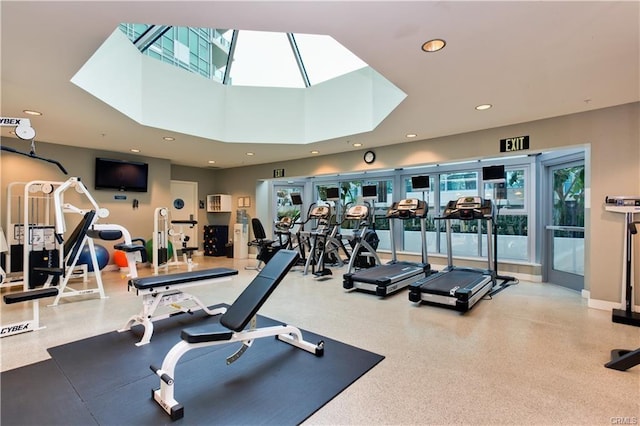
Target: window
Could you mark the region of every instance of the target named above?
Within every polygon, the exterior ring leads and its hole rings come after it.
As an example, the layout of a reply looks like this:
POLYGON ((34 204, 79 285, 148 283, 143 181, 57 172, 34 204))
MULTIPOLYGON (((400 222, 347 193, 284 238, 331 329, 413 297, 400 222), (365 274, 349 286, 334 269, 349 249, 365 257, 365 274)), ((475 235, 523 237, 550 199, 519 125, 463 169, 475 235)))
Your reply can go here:
MULTIPOLYGON (((404 198, 415 198, 428 202, 429 211, 426 220, 426 229, 427 249, 429 253, 433 253, 437 251, 436 249, 437 245, 436 224, 434 218, 440 214, 434 210, 435 200, 435 193, 429 190, 424 189, 413 189, 412 181, 412 177, 405 177, 403 184, 405 192, 404 198)), ((421 253, 422 249, 421 225, 419 219, 412 219, 408 220, 403 220, 403 247, 405 251, 421 253)), ((435 181, 433 176, 429 176, 429 188, 435 188, 435 181)))
POLYGON ((279 221, 284 217, 289 217, 293 223, 301 219, 301 210, 302 206, 294 204, 294 201, 291 196, 292 193, 297 194, 302 194, 304 188, 301 186, 281 186, 275 188, 276 200, 276 220, 279 221))
MULTIPOLYGON (((417 198, 428 202, 429 212, 425 222, 428 255, 445 255, 447 251, 446 230, 446 221, 438 220, 448 202, 467 196, 477 196, 494 201, 496 219, 493 228, 497 235, 498 260, 532 261, 534 249, 530 227, 533 219, 529 199, 534 187, 531 177, 531 166, 536 160, 528 157, 510 158, 492 162, 505 164, 506 179, 504 184, 482 182, 482 166, 492 163, 475 161, 456 164, 418 167, 404 170, 399 174, 391 174, 372 177, 368 174, 354 174, 343 180, 319 177, 314 185, 318 200, 323 199, 327 187, 340 187, 340 199, 336 204, 337 222, 349 204, 362 202, 362 186, 377 185, 377 198, 374 203, 374 227, 380 239, 378 251, 388 251, 391 247, 391 232, 386 213, 392 202, 405 198, 417 198), (415 189, 411 186, 413 176, 428 176, 430 190, 415 189)), ((487 222, 483 220, 461 221, 455 220, 451 222, 452 234, 452 256, 485 259, 487 254, 487 222)), ((421 254, 420 220, 406 220, 394 225, 397 250, 413 254, 421 254)), ((349 236, 350 223, 341 223, 344 234, 349 236)))
POLYGON ((326 200, 326 196, 327 188, 339 188, 340 199, 336 202, 328 202, 333 206, 335 217, 335 221, 340 227, 339 233, 348 239, 358 224, 343 220, 344 214, 349 207, 356 204, 361 204, 366 201, 372 208, 372 223, 370 228, 375 230, 380 240, 378 247, 379 250, 390 250, 390 234, 388 221, 385 217, 387 211, 391 204, 393 187, 392 179, 381 179, 379 180, 355 180, 333 181, 322 182, 316 184, 315 191, 318 200, 326 200), (363 199, 362 186, 376 185, 377 195, 375 199, 363 199))
MULTIPOLYGON (((496 211, 496 218, 494 230, 498 235, 498 254, 500 259, 529 260, 528 245, 529 216, 527 206, 526 190, 528 181, 528 168, 506 169, 506 180, 504 184, 488 183, 484 185, 485 197, 494 200, 496 211)), ((486 256, 486 245, 483 240, 482 254, 486 256)))
MULTIPOLYGON (((528 165, 506 169, 506 181, 502 188, 496 183, 480 184, 481 168, 477 170, 458 170, 446 173, 446 165, 439 165, 444 172, 430 175, 430 188, 437 188, 433 191, 413 191, 410 176, 404 177, 405 198, 425 198, 429 204, 429 212, 426 223, 428 254, 447 254, 446 221, 434 219, 442 215, 448 202, 467 196, 480 196, 494 201, 496 216, 493 231, 498 233, 498 249, 499 259, 530 261, 529 252, 529 215, 527 199, 527 189, 530 185, 528 178, 528 165)), ((486 239, 487 222, 482 220, 470 221, 455 220, 450 223, 452 234, 452 255, 463 257, 486 257, 487 243, 486 239)), ((407 252, 420 253, 421 247, 419 220, 405 222, 403 237, 403 250, 407 252)))
POLYGON ((136 46, 146 55, 221 83, 246 86, 285 87, 301 88, 320 83, 367 66, 364 62, 330 36, 317 34, 301 34, 225 29, 185 27, 123 23, 118 26, 136 46), (227 71, 227 63, 233 64, 227 71), (225 78, 226 71, 230 74, 225 78))

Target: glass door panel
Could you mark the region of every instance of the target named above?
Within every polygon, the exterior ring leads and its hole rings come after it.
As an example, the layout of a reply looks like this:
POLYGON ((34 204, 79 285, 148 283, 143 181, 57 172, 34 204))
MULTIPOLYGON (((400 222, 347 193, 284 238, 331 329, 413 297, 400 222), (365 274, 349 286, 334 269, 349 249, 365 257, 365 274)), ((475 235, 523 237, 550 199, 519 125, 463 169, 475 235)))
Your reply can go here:
POLYGON ((544 261, 547 281, 576 290, 583 290, 584 283, 584 163, 582 161, 569 164, 559 165, 547 168, 547 175, 549 199, 549 210, 547 214, 545 253, 544 261))
POLYGON ((288 217, 295 221, 300 218, 302 206, 294 204, 291 197, 292 192, 293 193, 303 194, 303 186, 275 186, 274 191, 276 195, 276 221, 280 221, 284 217, 288 217))

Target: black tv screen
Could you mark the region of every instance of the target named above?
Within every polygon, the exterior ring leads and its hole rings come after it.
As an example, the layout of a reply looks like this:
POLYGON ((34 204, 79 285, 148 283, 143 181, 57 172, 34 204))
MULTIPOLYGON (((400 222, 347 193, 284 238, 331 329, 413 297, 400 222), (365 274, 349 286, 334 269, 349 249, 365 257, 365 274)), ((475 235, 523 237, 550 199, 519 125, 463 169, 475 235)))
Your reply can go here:
POLYGON ((416 190, 417 189, 429 189, 430 184, 429 180, 429 176, 412 176, 411 180, 412 184, 412 189, 416 190))
POLYGON ((339 195, 339 188, 335 187, 336 188, 326 188, 326 199, 329 200, 337 200, 340 198, 339 195))
POLYGON ((377 197, 377 186, 375 185, 364 185, 362 188, 362 196, 366 198, 377 197))
POLYGON ((504 165, 498 165, 496 166, 491 166, 483 167, 482 172, 482 180, 486 182, 497 181, 505 181, 505 169, 504 165))
POLYGON ((302 205, 303 203, 302 198, 300 193, 291 193, 290 195, 292 202, 293 205, 302 205))
POLYGON ((148 164, 144 163, 104 158, 96 158, 95 171, 95 189, 99 190, 103 189, 112 190, 138 192, 147 192, 148 176, 148 164))

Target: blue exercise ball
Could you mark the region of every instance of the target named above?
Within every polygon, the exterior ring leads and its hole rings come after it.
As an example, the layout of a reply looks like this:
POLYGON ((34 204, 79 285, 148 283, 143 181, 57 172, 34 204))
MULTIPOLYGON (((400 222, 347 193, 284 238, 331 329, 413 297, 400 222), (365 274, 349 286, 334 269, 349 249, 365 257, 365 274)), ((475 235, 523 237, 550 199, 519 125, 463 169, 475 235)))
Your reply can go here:
MULTIPOLYGON (((96 254, 96 258, 98 263, 99 269, 101 270, 108 264, 110 256, 108 250, 104 247, 98 244, 94 244, 96 254)), ((82 264, 86 264, 89 272, 94 272, 93 264, 91 260, 91 254, 89 246, 85 245, 82 250, 77 262, 78 265, 82 264)))

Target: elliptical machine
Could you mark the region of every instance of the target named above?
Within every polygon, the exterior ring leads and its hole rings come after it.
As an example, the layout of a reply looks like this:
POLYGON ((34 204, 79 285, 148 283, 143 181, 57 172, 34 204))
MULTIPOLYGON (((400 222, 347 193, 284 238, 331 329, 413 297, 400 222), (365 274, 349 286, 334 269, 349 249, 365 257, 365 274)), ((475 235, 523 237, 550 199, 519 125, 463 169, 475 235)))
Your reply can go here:
POLYGON ((307 236, 310 242, 309 255, 305 264, 303 274, 307 275, 310 268, 313 275, 321 277, 333 274, 325 265, 325 260, 327 239, 331 230, 330 222, 331 214, 331 207, 328 205, 320 205, 312 208, 309 213, 307 220, 316 220, 316 227, 310 231, 305 231, 300 234, 307 236))
POLYGON ((351 274, 359 269, 375 267, 382 264, 376 252, 380 240, 375 230, 375 218, 373 206, 365 200, 370 199, 374 202, 377 197, 377 187, 374 185, 365 185, 362 188, 364 203, 352 206, 347 210, 343 221, 350 220, 356 221, 357 225, 354 230, 349 243, 352 249, 347 271, 347 274, 351 274))

